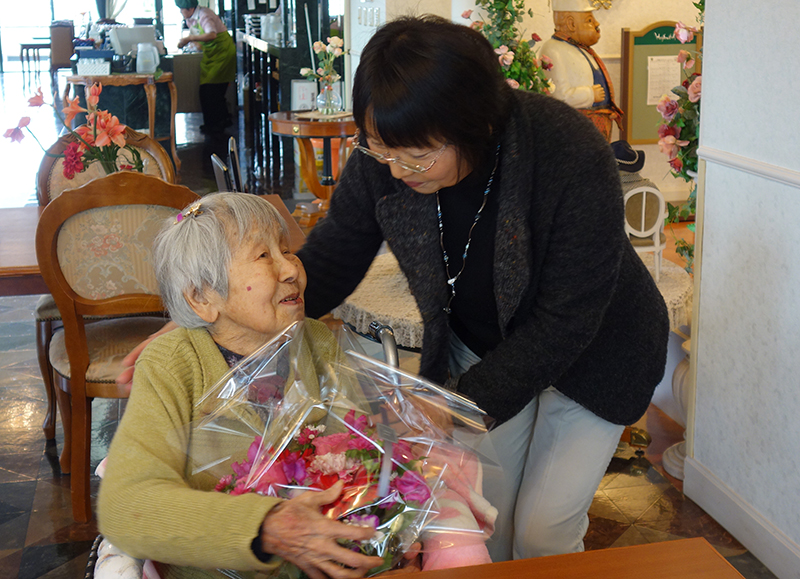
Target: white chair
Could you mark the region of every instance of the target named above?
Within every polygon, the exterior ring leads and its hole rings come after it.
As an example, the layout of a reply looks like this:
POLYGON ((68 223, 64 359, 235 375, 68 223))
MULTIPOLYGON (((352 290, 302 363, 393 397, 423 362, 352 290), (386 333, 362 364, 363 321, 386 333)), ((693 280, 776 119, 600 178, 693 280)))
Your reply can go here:
POLYGON ((665 222, 667 215, 666 203, 660 191, 654 187, 646 186, 641 186, 627 192, 624 197, 625 213, 625 231, 634 248, 637 253, 654 252, 655 282, 659 283, 662 255, 666 245, 666 237, 664 233, 665 222))

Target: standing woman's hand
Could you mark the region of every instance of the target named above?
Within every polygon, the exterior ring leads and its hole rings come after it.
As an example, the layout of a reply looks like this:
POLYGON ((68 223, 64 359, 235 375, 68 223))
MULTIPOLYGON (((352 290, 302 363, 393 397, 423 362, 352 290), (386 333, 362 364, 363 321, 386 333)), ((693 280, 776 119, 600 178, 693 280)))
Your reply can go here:
POLYGON ((261 538, 263 551, 280 557, 292 563, 302 570, 312 579, 346 579, 363 577, 368 570, 384 563, 381 557, 370 557, 350 550, 338 544, 337 539, 360 541, 368 539, 374 534, 374 529, 345 524, 328 518, 321 514, 321 507, 335 501, 342 492, 343 482, 339 481, 333 487, 321 492, 308 492, 279 504, 268 513, 262 525, 261 538))

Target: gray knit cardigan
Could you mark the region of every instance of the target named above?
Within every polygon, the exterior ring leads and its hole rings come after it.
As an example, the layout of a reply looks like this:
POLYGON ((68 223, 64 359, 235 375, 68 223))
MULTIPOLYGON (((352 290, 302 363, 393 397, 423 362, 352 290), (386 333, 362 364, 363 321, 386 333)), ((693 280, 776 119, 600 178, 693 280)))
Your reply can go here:
MULTIPOLYGON (((458 380, 457 390, 472 399, 501 424, 516 415, 534 396, 551 385, 602 418, 619 425, 634 423, 645 411, 665 368, 669 323, 665 303, 651 277, 623 232, 623 207, 619 174, 612 150, 585 117, 553 98, 517 91, 514 105, 501 138, 500 187, 489 194, 498 196, 499 206, 495 237, 494 292, 503 341, 458 380)), ((435 196, 417 193, 391 177, 389 167, 357 152, 349 160, 334 195, 328 215, 315 227, 299 254, 308 272, 307 313, 314 318, 325 314, 347 297, 362 279, 383 240, 387 241, 405 274, 422 315, 424 331, 420 374, 441 384, 447 380, 450 331, 444 310, 449 294, 440 246, 435 196)))

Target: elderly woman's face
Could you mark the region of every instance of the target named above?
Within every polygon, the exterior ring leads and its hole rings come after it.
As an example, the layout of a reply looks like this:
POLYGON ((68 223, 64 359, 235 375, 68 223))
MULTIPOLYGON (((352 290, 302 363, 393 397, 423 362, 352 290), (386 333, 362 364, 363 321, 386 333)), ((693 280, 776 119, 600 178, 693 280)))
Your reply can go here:
POLYGON ((249 355, 292 323, 304 319, 304 304, 303 297, 306 284, 306 275, 301 262, 289 249, 287 239, 274 239, 270 234, 264 233, 244 241, 232 257, 229 273, 228 298, 224 299, 212 292, 208 298, 218 314, 209 331, 218 344, 238 354, 249 355))

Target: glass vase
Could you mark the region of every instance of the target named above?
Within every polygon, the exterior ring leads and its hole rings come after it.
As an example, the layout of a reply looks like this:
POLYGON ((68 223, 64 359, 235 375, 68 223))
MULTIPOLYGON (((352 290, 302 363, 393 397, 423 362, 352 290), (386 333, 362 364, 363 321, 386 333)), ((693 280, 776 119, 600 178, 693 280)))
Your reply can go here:
POLYGON ((318 112, 323 115, 332 115, 341 111, 342 109, 342 99, 341 97, 331 84, 323 84, 321 90, 317 96, 316 100, 316 104, 318 112))

